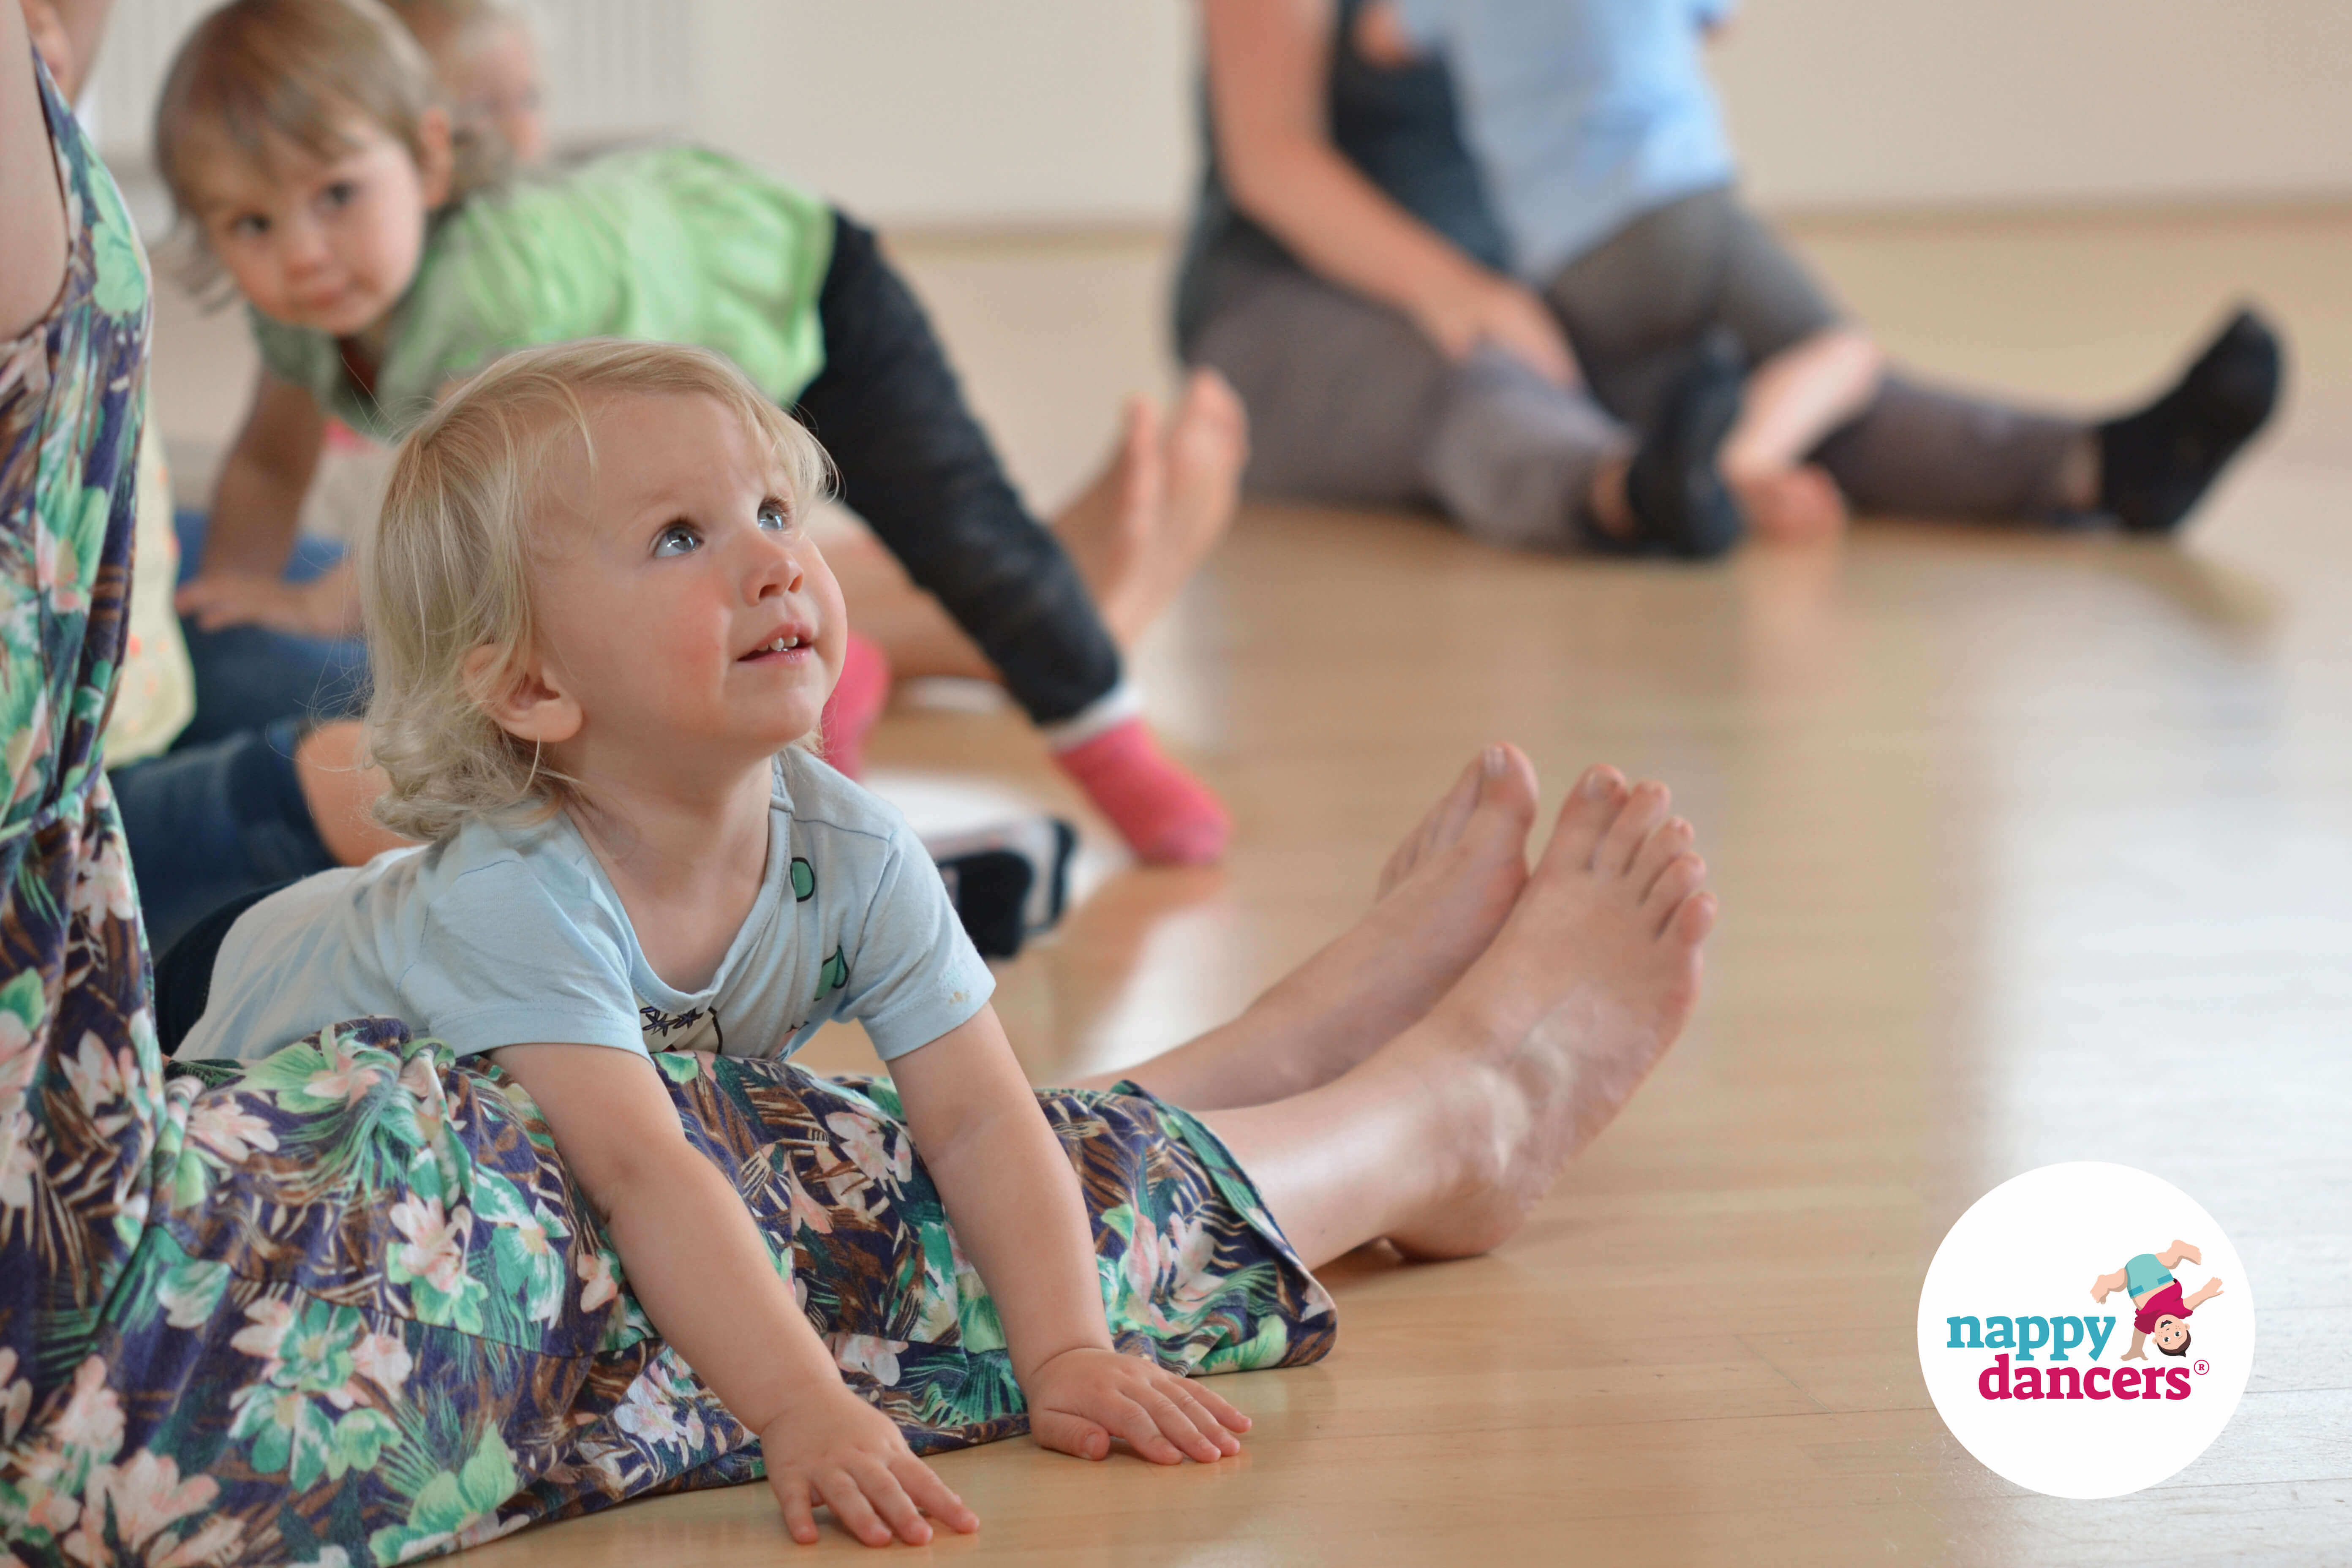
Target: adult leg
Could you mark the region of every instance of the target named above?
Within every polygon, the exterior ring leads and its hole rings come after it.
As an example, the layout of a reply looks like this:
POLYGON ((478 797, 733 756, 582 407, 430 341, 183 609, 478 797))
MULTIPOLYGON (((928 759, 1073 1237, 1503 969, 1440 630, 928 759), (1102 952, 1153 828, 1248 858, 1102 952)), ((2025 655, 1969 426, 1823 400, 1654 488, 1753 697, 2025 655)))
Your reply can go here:
POLYGON ((1464 1256, 1489 1249, 1512 1235, 1568 1161, 1614 1117, 1681 1030, 1697 994, 1701 945, 1717 910, 1686 828, 1668 817, 1668 792, 1652 782, 1627 790, 1612 770, 1592 769, 1566 803, 1551 840, 1496 941, 1433 1011, 1355 1068, 1304 1095, 1205 1115, 1309 1268, 1381 1237, 1415 1256, 1464 1256))
POLYGON ((1825 439, 1813 454, 1855 510, 1863 514, 1990 522, 2051 521, 2095 510, 2098 493, 2095 437, 2093 428, 2079 419, 2027 410, 2008 403, 1930 386, 1896 371, 1885 376, 1873 401, 1860 416, 1825 439))
POLYGON ((1270 1102, 1320 1086, 1339 1077, 1431 1010, 1481 955, 1508 915, 1526 880, 1525 846, 1537 805, 1536 775, 1522 753, 1507 745, 1490 747, 1470 764, 1398 847, 1382 874, 1374 905, 1362 920, 1258 997, 1240 1017, 1132 1068, 1079 1081, 1078 1088, 1108 1089, 1121 1081, 1136 1081, 1162 1099, 1196 1112, 1270 1102))
POLYGON ((1814 455, 1855 508, 1865 512, 1955 521, 2047 522, 2095 514, 2112 517, 2131 532, 2168 532, 2180 525, 2215 479, 2273 413, 2283 376, 2283 351, 2274 331, 2256 313, 2242 310, 2231 318, 2168 389, 2144 406, 2102 423, 2022 409, 2012 404, 1926 385, 1901 374, 1887 374, 1861 416, 1825 438, 1814 455))
POLYGON ((1596 496, 1621 481, 1633 443, 1624 430, 1580 395, 1560 392, 1501 353, 1481 354, 1464 365, 1451 363, 1402 316, 1285 263, 1235 263, 1188 350, 1188 358, 1223 372, 1249 411, 1251 443, 1244 486, 1257 496, 1384 509, 1433 502, 1474 538, 1508 548, 1570 550, 1591 543, 1596 496))

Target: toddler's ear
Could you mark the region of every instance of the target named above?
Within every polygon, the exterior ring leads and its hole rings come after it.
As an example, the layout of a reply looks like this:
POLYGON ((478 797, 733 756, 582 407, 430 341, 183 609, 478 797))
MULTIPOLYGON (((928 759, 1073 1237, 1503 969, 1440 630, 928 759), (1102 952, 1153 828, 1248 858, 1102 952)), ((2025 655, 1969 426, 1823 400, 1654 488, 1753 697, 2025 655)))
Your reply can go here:
POLYGON ((537 743, 559 743, 572 738, 581 728, 583 715, 579 704, 550 683, 534 661, 519 660, 510 650, 485 643, 472 649, 465 658, 460 672, 469 696, 499 726, 518 740, 537 743))

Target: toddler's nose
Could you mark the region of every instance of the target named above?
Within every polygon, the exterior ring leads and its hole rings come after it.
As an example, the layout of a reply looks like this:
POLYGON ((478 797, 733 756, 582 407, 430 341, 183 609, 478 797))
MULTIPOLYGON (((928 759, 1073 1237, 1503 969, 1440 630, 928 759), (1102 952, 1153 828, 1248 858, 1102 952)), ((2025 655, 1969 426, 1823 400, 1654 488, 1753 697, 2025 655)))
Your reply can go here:
POLYGON ((756 600, 799 591, 805 575, 796 548, 782 542, 763 541, 763 552, 753 573, 751 597, 756 600))

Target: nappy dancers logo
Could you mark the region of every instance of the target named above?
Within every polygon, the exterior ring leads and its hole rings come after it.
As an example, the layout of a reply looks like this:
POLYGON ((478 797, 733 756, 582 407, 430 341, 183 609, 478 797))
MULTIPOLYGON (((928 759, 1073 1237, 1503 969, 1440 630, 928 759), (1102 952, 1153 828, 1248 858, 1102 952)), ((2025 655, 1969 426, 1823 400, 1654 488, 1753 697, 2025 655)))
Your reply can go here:
POLYGON ((2172 1185, 2128 1166, 2077 1162, 2043 1167, 2010 1180, 1978 1201, 1952 1227, 1929 1267, 1920 1300, 1917 1337, 1923 1375, 1937 1410, 1955 1436, 1981 1463, 2012 1482, 2052 1496, 2085 1499, 2122 1496, 2165 1480, 2196 1459, 2227 1424, 2249 1380, 2254 1340, 2253 1301, 2242 1262, 2209 1214, 2172 1185))

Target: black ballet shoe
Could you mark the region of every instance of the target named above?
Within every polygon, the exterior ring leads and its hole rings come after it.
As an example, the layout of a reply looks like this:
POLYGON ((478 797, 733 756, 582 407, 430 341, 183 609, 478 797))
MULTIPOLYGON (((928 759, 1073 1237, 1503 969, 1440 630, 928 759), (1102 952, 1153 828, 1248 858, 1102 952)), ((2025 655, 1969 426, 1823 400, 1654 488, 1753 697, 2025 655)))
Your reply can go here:
POLYGON ((2164 533, 2177 529, 2222 469, 2270 417, 2283 381, 2283 349, 2277 334, 2264 319, 2252 309, 2242 309, 2170 389, 2144 409, 2097 426, 2101 468, 2100 506, 2132 533, 2164 533))
POLYGON ((1634 454, 1626 477, 1626 498, 1636 526, 1628 545, 1638 551, 1696 560, 1718 558, 1738 542, 1746 529, 1745 515, 1717 466, 1719 448, 1738 416, 1745 368, 1737 343, 1728 332, 1717 329, 1703 339, 1668 393, 1657 417, 1634 454))

